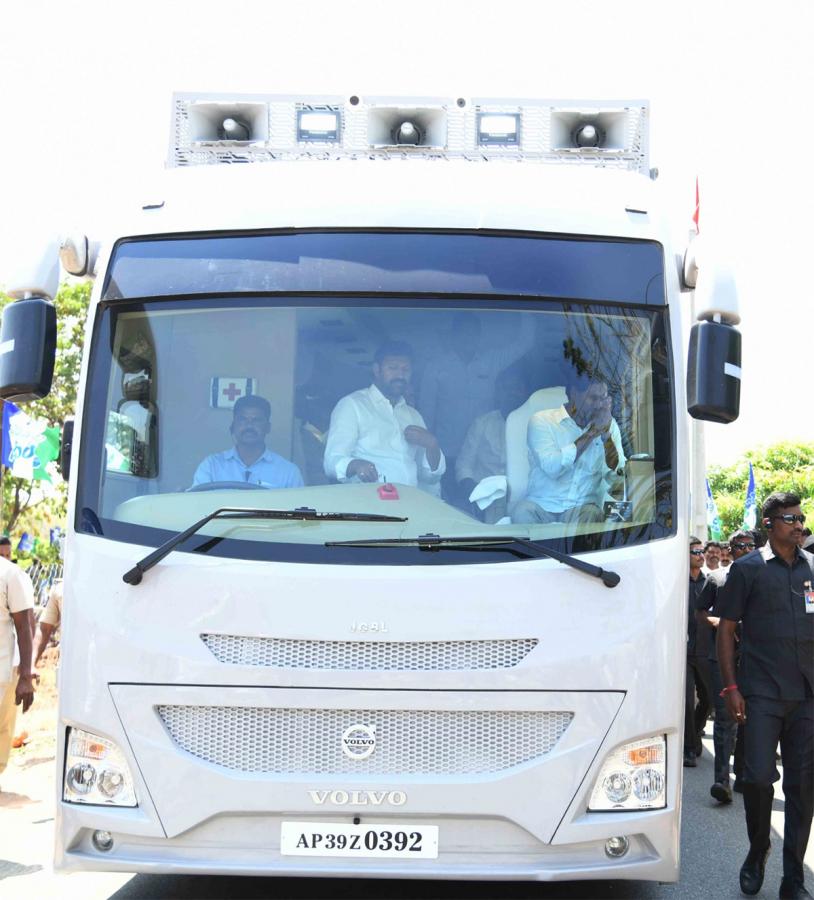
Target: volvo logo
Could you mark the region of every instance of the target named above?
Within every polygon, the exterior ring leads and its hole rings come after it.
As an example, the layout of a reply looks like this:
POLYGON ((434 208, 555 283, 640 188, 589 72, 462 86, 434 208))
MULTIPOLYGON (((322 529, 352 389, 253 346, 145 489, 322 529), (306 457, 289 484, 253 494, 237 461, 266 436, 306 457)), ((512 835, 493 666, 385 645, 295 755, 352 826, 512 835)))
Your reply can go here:
POLYGON ((376 746, 375 727, 359 724, 355 724, 346 729, 342 735, 341 740, 342 749, 346 756, 354 760, 362 760, 368 758, 373 752, 376 746))
POLYGON ((407 796, 405 792, 400 790, 384 791, 350 790, 339 789, 337 790, 309 790, 308 794, 314 803, 321 806, 327 803, 339 806, 353 805, 358 806, 380 806, 385 804, 395 806, 403 806, 407 801, 407 796))

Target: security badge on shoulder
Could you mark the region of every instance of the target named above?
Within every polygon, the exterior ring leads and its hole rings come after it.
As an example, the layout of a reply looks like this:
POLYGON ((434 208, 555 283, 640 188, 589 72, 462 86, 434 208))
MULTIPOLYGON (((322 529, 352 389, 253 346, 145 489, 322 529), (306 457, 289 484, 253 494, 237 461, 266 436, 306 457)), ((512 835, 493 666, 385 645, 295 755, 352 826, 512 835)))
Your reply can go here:
POLYGON ((812 582, 808 580, 804 582, 804 593, 805 611, 809 614, 814 614, 814 589, 812 589, 812 582))

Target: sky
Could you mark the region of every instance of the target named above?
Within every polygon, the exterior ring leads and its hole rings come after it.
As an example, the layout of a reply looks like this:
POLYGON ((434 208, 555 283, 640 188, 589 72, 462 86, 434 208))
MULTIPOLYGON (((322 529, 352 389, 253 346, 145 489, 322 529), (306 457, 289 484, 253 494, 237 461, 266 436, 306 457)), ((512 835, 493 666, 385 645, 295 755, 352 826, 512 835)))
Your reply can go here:
POLYGON ((707 461, 729 465, 747 449, 781 440, 814 441, 814 422, 806 384, 813 295, 809 274, 814 196, 811 153, 814 143, 810 93, 814 78, 814 57, 808 44, 814 31, 814 4, 807 0, 778 0, 767 6, 696 0, 624 3, 421 0, 398 4, 358 0, 283 3, 266 0, 119 3, 84 0, 63 4, 32 2, 4 9, 0 72, 0 203, 0 285, 9 282, 16 260, 51 237, 75 229, 97 238, 105 234, 119 209, 137 202, 166 159, 172 91, 619 99, 648 99, 651 104, 651 159, 672 207, 677 235, 689 230, 698 176, 701 196, 700 233, 735 270, 740 290, 743 344, 742 414, 736 424, 706 426, 707 461))

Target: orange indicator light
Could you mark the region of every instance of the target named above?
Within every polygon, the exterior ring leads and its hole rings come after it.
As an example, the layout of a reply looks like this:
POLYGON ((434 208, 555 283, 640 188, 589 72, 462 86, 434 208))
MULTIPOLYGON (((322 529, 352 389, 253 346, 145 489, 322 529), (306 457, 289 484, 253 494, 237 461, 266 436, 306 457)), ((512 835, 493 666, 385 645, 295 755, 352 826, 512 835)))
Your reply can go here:
POLYGON ((652 745, 629 750, 625 754, 628 765, 633 766, 650 765, 663 762, 663 747, 652 745))

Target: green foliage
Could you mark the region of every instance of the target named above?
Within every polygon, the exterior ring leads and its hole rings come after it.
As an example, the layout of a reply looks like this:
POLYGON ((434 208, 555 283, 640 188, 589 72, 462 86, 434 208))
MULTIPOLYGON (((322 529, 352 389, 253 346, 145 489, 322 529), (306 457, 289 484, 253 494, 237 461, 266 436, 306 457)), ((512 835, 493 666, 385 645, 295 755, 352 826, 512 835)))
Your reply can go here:
MULTIPOLYGON (((61 285, 54 302, 57 310, 57 353, 51 392, 44 398, 26 405, 25 410, 32 418, 46 420, 49 426, 61 427, 65 419, 74 414, 84 340, 84 331, 92 284, 87 281, 61 285)), ((2 480, 2 508, 3 530, 18 536, 24 531, 41 537, 35 556, 48 555, 51 551, 47 538, 48 530, 52 525, 64 523, 67 505, 67 486, 62 482, 49 491, 22 479, 11 477, 4 468, 2 480)), ((0 310, 10 301, 10 297, 0 293, 0 310)))
POLYGON ((753 467, 758 505, 758 512, 764 499, 774 491, 786 491, 800 495, 803 513, 814 520, 814 444, 781 442, 769 447, 747 451, 744 457, 730 467, 712 467, 708 473, 711 489, 727 536, 742 525, 750 461, 753 467))

